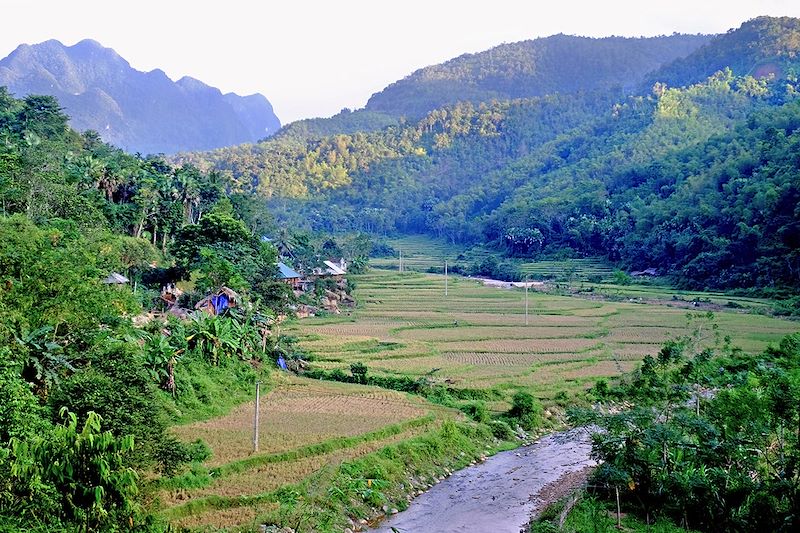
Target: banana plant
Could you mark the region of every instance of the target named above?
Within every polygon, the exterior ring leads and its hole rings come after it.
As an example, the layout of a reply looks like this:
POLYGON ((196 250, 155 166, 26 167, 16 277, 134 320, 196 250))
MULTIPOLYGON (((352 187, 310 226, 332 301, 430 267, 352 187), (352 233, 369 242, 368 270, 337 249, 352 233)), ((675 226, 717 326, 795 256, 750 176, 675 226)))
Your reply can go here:
POLYGON ((25 355, 23 374, 29 382, 33 383, 38 392, 46 396, 50 386, 58 383, 65 374, 75 370, 65 353, 62 346, 55 341, 54 336, 48 341, 48 337, 55 329, 51 326, 47 325, 31 331, 25 328, 21 329, 19 333, 15 333, 15 342, 24 349, 25 355))
POLYGON ((237 353, 238 347, 232 325, 230 320, 224 317, 210 316, 203 314, 196 314, 187 328, 190 333, 187 337, 188 346, 202 355, 214 366, 218 365, 222 357, 227 358, 237 353))
POLYGON ((175 367, 183 352, 182 350, 176 350, 170 343, 168 338, 160 334, 146 336, 144 347, 145 365, 152 378, 161 386, 175 395, 176 391, 176 386, 174 373, 175 367))

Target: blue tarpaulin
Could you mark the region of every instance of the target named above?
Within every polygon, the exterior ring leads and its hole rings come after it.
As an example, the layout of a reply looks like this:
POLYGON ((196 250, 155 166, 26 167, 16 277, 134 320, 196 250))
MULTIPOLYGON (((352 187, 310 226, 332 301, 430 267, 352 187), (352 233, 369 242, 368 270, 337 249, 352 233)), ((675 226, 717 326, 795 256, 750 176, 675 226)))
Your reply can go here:
POLYGON ((211 298, 211 302, 215 310, 215 314, 219 315, 227 309, 229 305, 229 299, 226 294, 222 293, 211 298))
POLYGON ((282 355, 280 355, 277 360, 277 364, 280 368, 284 370, 288 370, 285 360, 282 355))

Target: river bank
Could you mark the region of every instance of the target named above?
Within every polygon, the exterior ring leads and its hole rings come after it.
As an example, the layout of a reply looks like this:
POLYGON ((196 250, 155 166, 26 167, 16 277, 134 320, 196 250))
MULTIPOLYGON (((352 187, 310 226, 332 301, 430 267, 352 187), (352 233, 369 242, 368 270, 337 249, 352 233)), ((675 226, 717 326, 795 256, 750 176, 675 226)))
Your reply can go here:
POLYGON ((431 533, 481 533, 490 531, 494 533, 517 533, 525 530, 531 518, 550 503, 564 495, 571 488, 580 485, 585 477, 580 472, 586 473, 596 463, 590 458, 591 444, 590 432, 585 427, 549 435, 528 446, 498 454, 477 465, 460 470, 412 501, 408 509, 385 520, 374 531, 381 533, 399 532, 404 533, 422 532, 431 533))

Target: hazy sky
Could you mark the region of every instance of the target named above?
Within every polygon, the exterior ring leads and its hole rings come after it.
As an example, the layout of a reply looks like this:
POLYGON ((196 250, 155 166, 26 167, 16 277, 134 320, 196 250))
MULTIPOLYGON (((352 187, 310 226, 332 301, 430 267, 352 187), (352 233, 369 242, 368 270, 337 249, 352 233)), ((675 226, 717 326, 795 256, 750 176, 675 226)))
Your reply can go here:
POLYGON ((269 98, 283 124, 303 117, 330 116, 344 107, 362 108, 371 94, 419 68, 466 53, 484 50, 495 45, 559 33, 593 36, 648 36, 674 33, 721 33, 761 14, 800 17, 800 0, 670 0, 664 1, 626 0, 318 0, 271 1, 217 0, 136 0, 0 0, 3 28, 0 34, 0 58, 8 54, 20 43, 35 43, 54 38, 69 45, 88 37, 114 49, 140 71, 160 68, 175 80, 187 74, 223 90, 245 94, 260 92, 269 98))

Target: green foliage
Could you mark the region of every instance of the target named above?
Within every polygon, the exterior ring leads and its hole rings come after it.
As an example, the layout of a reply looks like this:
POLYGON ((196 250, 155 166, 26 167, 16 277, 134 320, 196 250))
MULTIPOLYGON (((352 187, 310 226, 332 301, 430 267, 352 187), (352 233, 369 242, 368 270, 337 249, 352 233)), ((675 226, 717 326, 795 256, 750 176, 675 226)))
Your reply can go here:
POLYGON ((510 425, 506 422, 502 420, 489 420, 488 425, 494 437, 501 440, 511 440, 515 435, 513 430, 510 425))
POLYGON ((12 494, 4 487, 4 499, 13 495, 16 514, 28 520, 58 524, 60 519, 77 524, 86 531, 125 528, 138 512, 138 506, 134 499, 138 490, 136 473, 125 465, 125 456, 133 450, 133 437, 116 438, 111 432, 101 432, 101 418, 95 413, 88 414, 84 425, 79 429, 77 417, 63 409, 60 414, 65 418, 64 424, 55 426, 49 435, 36 435, 23 441, 12 437, 8 451, 12 494))
POLYGON ((86 366, 63 381, 49 396, 48 403, 55 414, 66 408, 81 421, 88 420, 89 413, 96 412, 105 422, 103 426, 117 436, 132 436, 138 444, 130 460, 138 465, 145 465, 151 462, 150 455, 154 449, 161 445, 166 427, 157 402, 153 398, 154 392, 150 375, 144 367, 138 343, 123 342, 105 337, 100 339, 86 355, 86 366))
POLYGON ((188 421, 222 413, 248 398, 256 374, 250 363, 263 355, 262 334, 271 313, 264 305, 287 302, 286 294, 276 289, 275 250, 254 236, 253 229, 269 226, 263 204, 254 205, 232 192, 236 187, 217 173, 204 174, 192 167, 173 168, 161 159, 128 155, 100 142, 95 133, 77 134, 66 127, 66 119, 52 98, 33 96, 19 101, 0 88, 0 246, 0 517, 0 529, 51 531, 157 530, 151 517, 140 515, 135 471, 175 473, 187 462, 206 460, 209 450, 203 443, 181 444, 166 433, 167 418, 188 421), (155 263, 172 261, 164 255, 184 225, 195 239, 175 244, 197 258, 200 286, 227 283, 239 276, 255 304, 244 312, 187 323, 152 321, 145 331, 134 328, 129 317, 139 314, 165 284, 188 278, 186 267, 152 268, 155 263), (111 272, 125 273, 137 287, 102 283, 111 272), (219 265, 232 267, 224 280, 213 279, 225 270, 219 265), (247 216, 247 223, 235 219, 236 212, 247 216), (56 414, 69 411, 65 422, 56 414), (143 282, 154 289, 140 290, 143 282))
POLYGON ((367 375, 368 369, 366 364, 359 362, 350 364, 350 371, 353 378, 354 382, 363 384, 367 382, 367 375))
POLYGON ((480 423, 485 423, 489 422, 490 416, 488 409, 485 402, 478 400, 465 403, 458 408, 467 415, 471 419, 480 423))
POLYGON ((161 441, 153 454, 161 474, 170 477, 175 476, 182 467, 188 463, 195 463, 199 464, 208 459, 211 455, 211 450, 205 442, 199 439, 189 444, 183 443, 174 437, 170 436, 161 441))
POLYGON ((632 281, 632 277, 628 274, 621 270, 617 269, 612 273, 612 280, 614 284, 621 285, 629 285, 632 281))
POLYGON ((718 357, 706 350, 689 357, 680 355, 689 344, 672 342, 665 345, 657 361, 651 359, 643 366, 640 377, 633 377, 631 393, 638 387, 646 389, 625 397, 636 402, 633 406, 616 414, 594 416, 592 420, 606 431, 594 435, 594 455, 602 461, 595 475, 595 482, 619 491, 625 506, 643 516, 667 516, 683 526, 704 531, 732 530, 743 531, 787 531, 793 529, 800 515, 794 495, 798 490, 796 466, 800 461, 799 434, 787 428, 798 428, 800 413, 796 399, 800 390, 796 364, 798 359, 797 334, 785 338, 780 345, 757 357, 740 358, 734 353, 718 357), (701 394, 710 387, 712 394, 701 394))
POLYGON ((538 428, 541 425, 543 409, 540 403, 532 394, 522 391, 517 391, 512 398, 512 405, 507 414, 508 419, 514 423, 519 424, 523 429, 530 430, 538 428))

